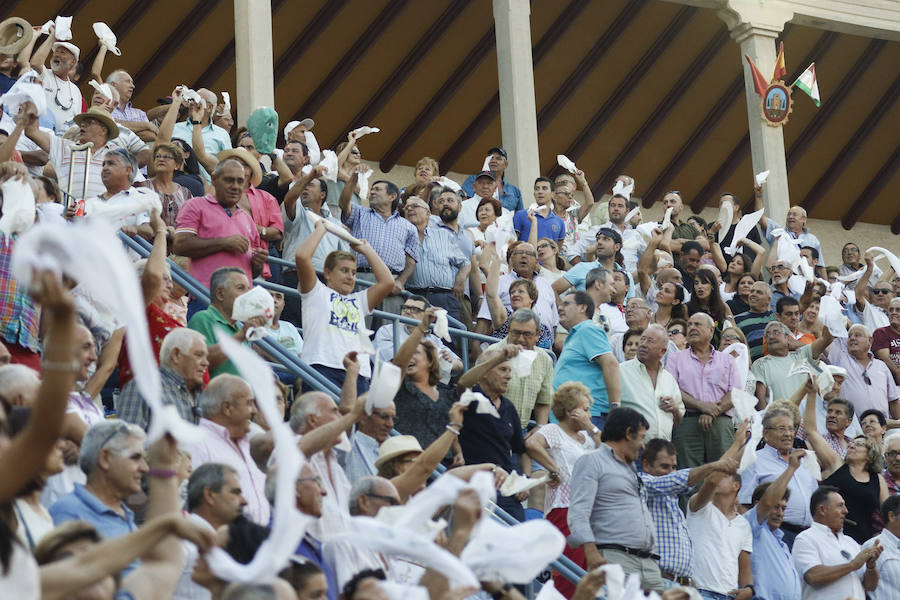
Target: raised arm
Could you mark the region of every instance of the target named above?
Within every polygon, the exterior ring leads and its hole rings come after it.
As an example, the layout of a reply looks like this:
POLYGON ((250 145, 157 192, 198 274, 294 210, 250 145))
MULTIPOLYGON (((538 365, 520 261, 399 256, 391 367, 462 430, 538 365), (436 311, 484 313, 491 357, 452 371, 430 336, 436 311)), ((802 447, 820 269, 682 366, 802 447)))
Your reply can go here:
POLYGON ((145 306, 149 306, 161 291, 166 273, 167 229, 158 209, 153 209, 150 216, 150 225, 153 230, 153 245, 141 278, 141 285, 145 306))
POLYGON ((402 503, 426 484, 429 478, 457 439, 463 426, 462 412, 466 409, 458 402, 453 404, 449 412, 449 424, 446 430, 420 454, 414 460, 403 474, 396 476, 391 479, 397 489, 402 503))
POLYGON ((192 128, 192 147, 198 160, 207 172, 212 173, 219 161, 216 156, 206 153, 205 144, 202 133, 202 125, 203 107, 192 103, 189 105, 191 120, 193 121, 192 128))
POLYGON ((400 368, 405 377, 406 369, 416 349, 424 336, 428 331, 430 326, 435 320, 435 308, 431 307, 424 312, 422 319, 419 324, 410 331, 408 337, 398 349, 391 362, 400 368))
POLYGON ((355 189, 358 183, 358 172, 356 172, 351 175, 350 179, 346 184, 339 197, 338 205, 341 211, 341 218, 343 222, 350 218, 351 210, 351 201, 354 189, 355 189))
POLYGON ((727 263, 723 254, 721 247, 717 242, 710 238, 709 243, 709 247, 714 263, 721 273, 725 273, 727 269, 727 263))
POLYGON ((481 364, 475 366, 461 376, 458 381, 457 386, 458 391, 462 393, 465 389, 473 387, 495 367, 517 355, 521 349, 518 345, 509 344, 505 346, 492 357, 481 364))
POLYGON ((389 295, 393 292, 395 283, 393 275, 390 270, 367 241, 363 239, 360 243, 352 246, 352 249, 364 256, 367 260, 376 280, 374 285, 370 286, 367 291, 367 298, 370 309, 374 309, 389 295))
POLYGON ((18 124, 20 121, 23 125, 25 135, 41 148, 42 151, 50 153, 51 148, 51 138, 50 134, 40 130, 38 120, 36 109, 32 102, 26 102, 22 106, 18 115, 14 115, 14 121, 18 124))
POLYGON ((312 232, 301 244, 298 248, 295 255, 295 262, 297 270, 299 283, 299 289, 301 293, 307 293, 313 289, 317 281, 316 271, 312 261, 313 254, 327 231, 323 220, 316 223, 312 232))
POLYGON ((656 263, 656 258, 655 253, 663 239, 663 233, 658 229, 654 229, 647 247, 642 254, 637 266, 637 273, 638 281, 642 294, 645 295, 651 287, 652 281, 651 275, 656 263))
MULTIPOLYGON (((348 143, 337 156, 338 166, 339 172, 346 162, 350 154, 357 144, 357 138, 351 131, 348 135, 348 143)), ((356 181, 355 179, 347 184, 351 189, 351 194, 356 186, 356 181)))
POLYGON ((871 252, 867 251, 864 257, 866 268, 864 273, 857 282, 855 288, 856 302, 855 306, 858 311, 864 310, 867 302, 867 291, 868 283, 874 269, 874 260, 871 252))
POLYGON ((487 273, 485 283, 485 299, 488 304, 491 320, 491 325, 494 330, 499 329, 508 320, 508 314, 505 306, 500 298, 499 293, 500 260, 492 246, 487 246, 482 254, 482 261, 487 263, 487 273))
POLYGON ((21 120, 17 120, 13 129, 9 134, 7 138, 0 147, 0 162, 6 162, 12 160, 18 141, 25 128, 24 122, 21 120))
POLYGON ((172 93, 172 101, 168 108, 160 126, 157 138, 158 141, 171 141, 175 124, 176 124, 182 100, 182 86, 177 86, 172 93))
POLYGON ((593 208, 596 201, 594 197, 590 186, 583 171, 579 169, 574 174, 578 187, 580 187, 584 196, 584 201, 579 208, 577 214, 578 223, 581 223, 590 213, 593 208))
POLYGON ((91 66, 90 75, 91 80, 94 80, 101 84, 103 83, 102 71, 107 53, 107 47, 101 43, 96 56, 91 66))
MULTIPOLYGON (((764 209, 764 202, 762 186, 758 184, 754 184, 754 212, 764 209)), ((768 226, 768 220, 764 211, 758 224, 762 227, 764 233, 768 226)))
POLYGON ((809 378, 804 386, 807 394, 803 418, 803 422, 807 440, 810 444, 822 469, 823 480, 826 478, 843 464, 841 456, 833 450, 818 431, 816 409, 816 386, 809 378))
POLYGON ((817 359, 828 347, 833 342, 834 338, 830 331, 827 327, 824 327, 820 336, 811 344, 811 348, 813 359, 817 359))
POLYGON ((309 183, 315 178, 321 176, 324 172, 324 168, 318 165, 311 169, 308 173, 304 174, 300 170, 294 177, 295 184, 289 189, 284 198, 282 206, 288 219, 294 220, 297 214, 296 207, 297 202, 300 198, 302 192, 309 183))
POLYGON ((41 33, 40 34, 41 27, 36 25, 33 29, 33 34, 30 41, 21 49, 17 55, 17 64, 20 75, 32 68, 30 62, 34 46, 41 33))
POLYGON ((365 411, 365 395, 359 397, 350 411, 333 421, 315 428, 302 436, 299 443, 299 448, 307 458, 311 458, 315 453, 331 448, 342 432, 347 430, 361 419, 365 411))
POLYGON ((751 267, 751 275, 758 279, 761 275, 763 263, 765 259, 766 250, 763 246, 748 238, 744 238, 743 243, 744 247, 749 247, 755 254, 751 267))
POLYGON ((117 366, 118 357, 120 353, 125 332, 125 328, 121 327, 113 332, 104 346, 97 361, 95 371, 88 380, 84 387, 84 391, 89 397, 93 398, 100 394, 103 387, 117 366))
MULTIPOLYGON (((55 25, 51 24, 49 28, 50 32, 48 36, 31 57, 30 66, 39 73, 43 73, 46 61, 51 51, 52 46, 57 40, 55 36, 55 25)), ((40 32, 35 32, 35 38, 37 38, 40 32)))

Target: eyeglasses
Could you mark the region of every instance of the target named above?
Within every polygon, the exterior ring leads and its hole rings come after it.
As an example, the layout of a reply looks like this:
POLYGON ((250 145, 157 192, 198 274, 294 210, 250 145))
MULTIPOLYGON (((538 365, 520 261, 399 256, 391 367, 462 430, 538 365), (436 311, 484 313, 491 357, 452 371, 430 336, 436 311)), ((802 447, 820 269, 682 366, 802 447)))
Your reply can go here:
POLYGON ((511 253, 511 256, 522 256, 535 257, 537 256, 535 252, 533 252, 522 250, 516 250, 511 253))
POLYGON ((383 420, 389 420, 393 421, 396 417, 394 415, 381 411, 373 411, 371 415, 383 420))
POLYGON ((537 335, 537 331, 530 331, 512 330, 512 329, 508 331, 508 336, 511 338, 517 338, 521 337, 528 338, 533 337, 537 335))
POLYGON ((886 458, 891 459, 898 458, 896 457, 900 456, 900 451, 886 451, 884 455, 886 458))
POLYGON ((679 328, 674 328, 668 331, 670 336, 678 335, 682 335, 684 334, 684 330, 679 328))
POLYGON ((789 433, 793 434, 796 430, 796 428, 787 426, 780 426, 778 427, 766 427, 765 429, 772 431, 776 431, 778 433, 789 433))
POLYGON ((555 249, 555 246, 552 245, 548 243, 537 244, 537 250, 541 250, 545 248, 551 248, 555 249))
POLYGON ((392 506, 396 506, 400 504, 400 501, 396 497, 369 493, 370 494, 364 494, 368 497, 374 498, 382 501, 392 506))
POLYGON ((876 288, 874 289, 873 290, 873 294, 880 295, 886 295, 892 293, 892 289, 876 288))
POLYGON ((850 552, 846 550, 841 550, 840 553, 844 558, 849 560, 851 557, 852 556, 850 552))
POLYGON ((314 482, 320 486, 322 486, 322 479, 318 475, 313 477, 298 477, 296 480, 297 483, 308 482, 314 482))
POLYGON ((159 159, 166 160, 175 160, 175 157, 171 155, 165 154, 157 154, 154 158, 154 159, 159 160, 159 159))
POLYGON ((424 312, 424 308, 422 308, 412 305, 407 305, 403 304, 401 308, 401 311, 403 311, 415 313, 420 313, 424 312))

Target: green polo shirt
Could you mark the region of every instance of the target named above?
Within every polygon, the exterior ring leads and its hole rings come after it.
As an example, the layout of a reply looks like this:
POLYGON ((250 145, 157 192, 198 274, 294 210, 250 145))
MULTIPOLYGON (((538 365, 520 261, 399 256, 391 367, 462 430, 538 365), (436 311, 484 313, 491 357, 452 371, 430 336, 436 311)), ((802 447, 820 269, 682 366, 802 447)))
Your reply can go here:
MULTIPOLYGON (((235 324, 231 324, 215 307, 209 306, 206 310, 199 311, 192 316, 188 323, 188 327, 202 334, 204 337, 208 346, 219 344, 215 334, 215 329, 221 329, 231 337, 242 329, 235 324)), ((210 369, 210 376, 214 377, 220 374, 226 373, 241 376, 235 365, 229 359, 214 370, 210 369)))

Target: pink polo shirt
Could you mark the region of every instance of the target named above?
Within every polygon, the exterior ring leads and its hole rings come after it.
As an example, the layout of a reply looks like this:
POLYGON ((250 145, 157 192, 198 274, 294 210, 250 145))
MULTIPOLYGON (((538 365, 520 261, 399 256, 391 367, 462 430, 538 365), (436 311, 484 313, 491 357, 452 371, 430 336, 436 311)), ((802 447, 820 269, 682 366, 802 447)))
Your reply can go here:
MULTIPOLYGON (((281 210, 276 199, 269 193, 252 186, 246 192, 252 213, 252 218, 256 225, 269 229, 274 228, 284 234, 284 228, 281 210)), ((271 272, 267 262, 263 267, 262 276, 266 279, 271 278, 271 272)), ((259 243, 259 247, 268 252, 268 241, 260 238, 259 243)))
POLYGON ((252 281, 251 259, 253 248, 260 246, 258 231, 252 217, 243 210, 236 207, 230 210, 230 216, 212 195, 192 198, 181 207, 176 220, 176 234, 182 232, 195 233, 200 239, 222 238, 240 234, 250 240, 247 252, 240 254, 218 252, 201 257, 191 259, 189 273, 202 284, 208 287, 211 275, 216 270, 223 267, 237 267, 244 270, 248 279, 252 281))
MULTIPOLYGON (((740 377, 735 360, 731 355, 712 349, 708 362, 704 363, 695 355, 692 349, 689 347, 684 350, 675 353, 667 358, 665 369, 675 377, 680 389, 689 394, 701 402, 710 403, 715 403, 734 388, 743 389, 743 382, 740 377)), ((731 411, 725 413, 730 415, 731 411)))

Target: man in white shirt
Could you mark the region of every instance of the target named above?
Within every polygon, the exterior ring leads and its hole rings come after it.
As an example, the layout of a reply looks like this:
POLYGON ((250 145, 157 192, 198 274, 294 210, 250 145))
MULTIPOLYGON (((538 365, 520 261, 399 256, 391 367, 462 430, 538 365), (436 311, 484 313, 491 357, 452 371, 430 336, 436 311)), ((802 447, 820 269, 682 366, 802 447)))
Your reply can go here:
POLYGON ((662 365, 661 360, 667 349, 668 343, 668 334, 663 326, 651 323, 640 337, 636 358, 620 364, 622 387, 621 395, 622 405, 633 408, 644 415, 650 425, 647 435, 649 439, 658 438, 671 440, 673 426, 679 423, 685 411, 677 381, 662 365))
POLYGON ((883 327, 889 326, 890 322, 887 310, 894 296, 892 284, 888 281, 875 283, 870 289, 868 284, 874 268, 873 254, 867 251, 865 255, 866 270, 856 283, 855 291, 856 301, 854 308, 864 324, 871 331, 883 327))
POLYGON ((881 514, 885 527, 880 534, 863 544, 863 549, 868 549, 879 543, 883 550, 875 563, 878 574, 878 585, 869 595, 870 600, 892 600, 900 597, 900 496, 892 495, 883 504, 881 508, 881 514))
MULTIPOLYGON (((103 203, 114 204, 126 202, 138 196, 151 194, 156 197, 156 192, 145 188, 136 188, 132 185, 138 172, 138 166, 135 156, 127 150, 120 148, 116 148, 106 153, 103 162, 101 172, 101 179, 107 191, 93 200, 103 203)), ((139 236, 152 241, 154 233, 150 220, 149 212, 143 212, 130 215, 124 219, 121 229, 125 234, 132 237, 139 236)), ((91 207, 87 206, 85 211, 88 215, 91 207)))
MULTIPOLYGON (((460 227, 464 228, 477 227, 479 224, 477 217, 477 207, 483 198, 494 198, 497 190, 497 182, 494 175, 491 171, 484 171, 479 173, 473 183, 473 189, 475 193, 472 197, 462 201, 460 210, 457 221, 460 227)), ((505 215, 509 212, 508 209, 503 208, 501 212, 505 215)))
POLYGON ((861 549, 857 542, 842 532, 847 509, 839 490, 831 486, 820 486, 813 494, 810 501, 810 508, 813 515, 813 523, 810 528, 798 535, 794 543, 792 554, 795 567, 802 580, 803 600, 829 600, 864 599, 866 591, 874 591, 879 584, 879 573, 876 566, 883 549, 877 538, 869 548, 861 549))
POLYGON ((47 106, 56 119, 56 134, 61 136, 72 123, 75 115, 81 112, 82 104, 82 96, 77 85, 68 78, 80 56, 80 49, 70 42, 57 40, 55 26, 50 24, 50 32, 47 38, 31 57, 31 67, 41 74, 44 90, 47 100, 47 106), (52 48, 52 53, 49 70, 45 68, 45 62, 52 48))

